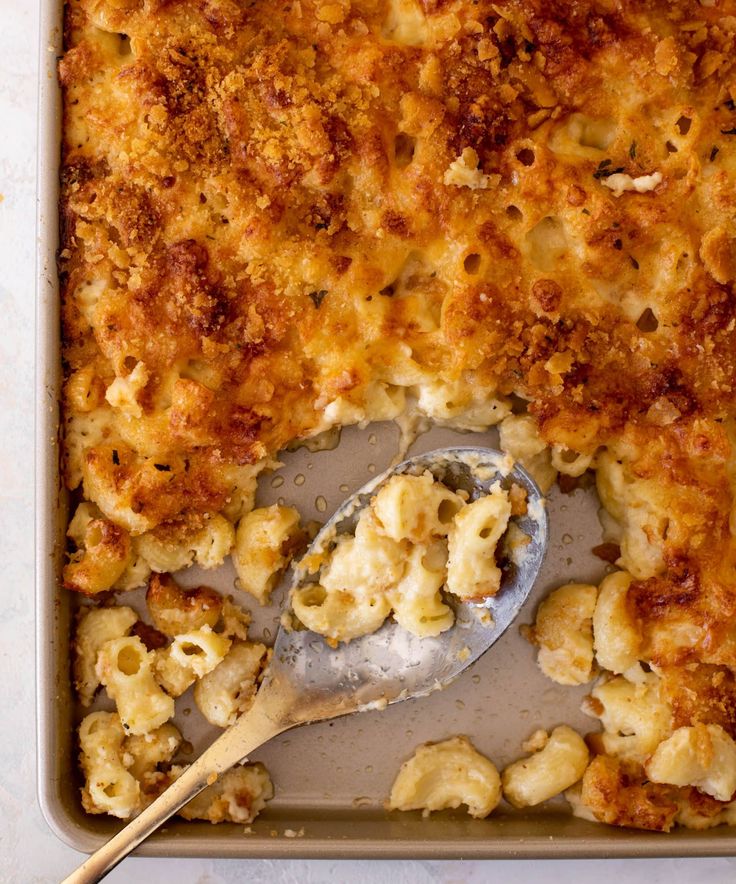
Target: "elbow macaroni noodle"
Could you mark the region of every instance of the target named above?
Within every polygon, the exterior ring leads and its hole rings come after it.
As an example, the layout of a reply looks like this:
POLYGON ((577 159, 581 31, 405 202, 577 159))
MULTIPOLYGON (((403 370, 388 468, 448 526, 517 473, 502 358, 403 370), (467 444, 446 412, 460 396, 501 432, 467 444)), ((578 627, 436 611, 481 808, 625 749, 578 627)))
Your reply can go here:
POLYGON ((678 786, 692 786, 722 802, 730 802, 736 792, 736 743, 718 724, 697 725, 678 728, 665 740, 659 744, 645 764, 646 773, 653 782, 668 783, 678 786))
POLYGON ((242 517, 237 527, 233 560, 242 588, 254 595, 261 604, 266 604, 281 573, 288 563, 290 557, 284 548, 299 532, 299 514, 294 508, 275 505, 270 507, 253 510, 242 517))
POLYGON ((552 592, 540 605, 533 631, 533 639, 539 647, 538 664, 545 675, 562 685, 577 685, 587 683, 593 677, 593 640, 592 621, 596 607, 597 587, 585 584, 568 584, 552 592))
POLYGON ((146 734, 170 719, 174 713, 174 701, 156 682, 154 671, 155 653, 149 652, 137 635, 110 640, 103 645, 98 656, 97 673, 108 694, 116 703, 121 722, 126 732, 133 734, 146 734))
POLYGON ((457 808, 465 804, 470 815, 477 818, 487 817, 501 801, 501 781, 498 771, 491 761, 477 751, 465 736, 457 736, 441 742, 425 744, 417 749, 412 757, 403 764, 393 784, 387 809, 405 811, 421 809, 423 816, 429 816, 430 812, 457 808))
POLYGON ((90 813, 107 813, 122 819, 128 819, 137 808, 140 800, 140 784, 124 765, 122 756, 125 732, 119 717, 115 713, 97 712, 87 716, 79 727, 80 758, 82 769, 86 780, 82 795, 85 810, 90 813))
POLYGON ((214 632, 208 624, 198 629, 176 636, 171 644, 166 649, 158 651, 154 665, 157 680, 170 696, 177 697, 184 693, 196 680, 208 674, 222 662, 231 645, 230 639, 214 632))
POLYGON ((204 790, 178 812, 185 819, 200 819, 215 823, 227 821, 246 825, 252 822, 265 805, 273 796, 273 786, 266 770, 261 764, 246 764, 233 767, 222 775, 215 783, 204 790))
POLYGON ((121 607, 83 609, 75 634, 73 670, 75 686, 82 706, 89 707, 100 682, 96 669, 98 656, 104 645, 110 640, 126 636, 138 619, 137 614, 130 607, 121 607))
POLYGON ((511 512, 511 504, 507 493, 495 484, 486 495, 460 509, 453 519, 448 536, 447 587, 449 592, 461 599, 479 600, 496 594, 501 586, 501 571, 496 562, 496 548, 508 525, 511 512))
POLYGON ((266 664, 268 657, 268 650, 263 644, 241 641, 237 641, 219 665, 202 677, 196 684, 194 690, 194 699, 197 706, 206 719, 213 725, 224 728, 234 723, 238 716, 249 709, 256 692, 259 676, 266 664))
POLYGON ((581 779, 588 764, 589 754, 586 744, 576 732, 563 724, 552 731, 542 748, 528 757, 515 762, 504 769, 501 777, 504 797, 517 808, 537 805, 563 792, 581 779))

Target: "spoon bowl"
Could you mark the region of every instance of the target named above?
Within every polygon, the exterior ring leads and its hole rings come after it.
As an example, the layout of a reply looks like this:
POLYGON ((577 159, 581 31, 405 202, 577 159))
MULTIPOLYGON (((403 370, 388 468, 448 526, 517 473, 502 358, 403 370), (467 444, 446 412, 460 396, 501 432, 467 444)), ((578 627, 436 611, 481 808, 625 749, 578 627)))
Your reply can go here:
MULTIPOLYGON (((377 708, 409 698, 424 696, 449 684, 474 662, 505 632, 526 600, 540 570, 548 542, 548 521, 544 499, 534 480, 522 468, 513 464, 508 456, 487 448, 459 447, 436 450, 407 459, 373 479, 344 502, 317 534, 302 562, 312 553, 327 552, 338 536, 353 533, 359 516, 377 492, 396 474, 420 475, 427 471, 453 491, 466 491, 471 502, 488 493, 491 486, 498 481, 507 491, 513 484, 523 487, 527 496, 527 513, 512 517, 511 521, 529 540, 504 562, 500 592, 480 603, 462 602, 449 594, 445 599, 456 614, 452 628, 434 637, 417 637, 389 618, 378 631, 355 639, 333 650, 321 636, 307 630, 278 631, 273 658, 263 683, 275 682, 282 691, 287 683, 298 683, 305 722, 371 708, 377 708)), ((291 590, 317 580, 301 565, 295 566, 291 590)))
MULTIPOLYGON (((526 513, 510 520, 527 537, 507 549, 498 594, 479 603, 448 599, 456 618, 451 628, 435 637, 416 637, 389 618, 379 630, 332 649, 321 636, 307 630, 279 628, 271 661, 252 706, 205 751, 165 792, 75 871, 62 884, 80 884, 97 881, 181 807, 256 748, 292 727, 427 695, 446 686, 479 657, 501 636, 513 621, 530 592, 542 563, 548 540, 548 526, 545 502, 533 479, 506 456, 489 448, 444 448, 411 458, 379 475, 349 498, 318 533, 301 562, 316 553, 326 553, 339 535, 352 532, 363 508, 394 474, 422 475, 426 470, 452 490, 467 492, 469 502, 485 495, 496 481, 505 489, 517 484, 526 490, 526 513)), ((295 569, 291 590, 317 578, 301 563, 295 569)))

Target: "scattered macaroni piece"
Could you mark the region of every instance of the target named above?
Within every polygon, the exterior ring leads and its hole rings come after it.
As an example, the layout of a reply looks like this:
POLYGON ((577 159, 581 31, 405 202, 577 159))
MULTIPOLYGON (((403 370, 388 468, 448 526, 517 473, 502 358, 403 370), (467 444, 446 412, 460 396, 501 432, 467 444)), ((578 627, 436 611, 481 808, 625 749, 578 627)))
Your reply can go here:
POLYGON ((237 765, 225 773, 182 808, 178 814, 188 820, 205 820, 214 824, 227 821, 243 824, 251 824, 273 795, 273 786, 267 771, 260 763, 237 765))
POLYGON ((123 574, 128 566, 131 558, 131 542, 127 531, 101 515, 97 507, 89 503, 81 503, 77 509, 66 534, 74 541, 77 549, 63 569, 63 579, 65 587, 87 595, 93 595, 110 589, 123 574))
POLYGON ((169 574, 154 574, 150 580, 146 596, 146 604, 154 626, 163 633, 172 637, 208 626, 213 629, 220 618, 223 608, 223 600, 219 593, 207 587, 199 587, 188 590, 181 588, 169 574))
POLYGON ((154 664, 155 678, 171 697, 178 697, 192 684, 216 668, 222 661, 231 646, 231 639, 212 631, 210 625, 205 625, 200 628, 177 636, 167 648, 157 651, 154 664))
POLYGON ((211 724, 224 728, 234 723, 238 716, 249 708, 256 693, 259 677, 268 660, 268 650, 263 644, 235 641, 230 650, 219 665, 200 679, 194 687, 194 701, 204 716, 211 724))
POLYGON ((441 589, 446 579, 447 545, 442 539, 435 539, 426 545, 414 546, 409 554, 405 564, 404 574, 395 589, 389 590, 388 599, 393 609, 395 619, 404 629, 416 635, 425 636, 437 635, 449 628, 454 621, 453 610, 442 600, 441 589))
POLYGON ((653 782, 695 787, 701 791, 721 801, 730 801, 736 796, 736 743, 721 726, 710 724, 697 724, 690 727, 681 727, 659 745, 645 765, 646 773, 653 782))
POLYGON ((292 507, 274 505, 253 510, 240 520, 236 533, 233 560, 242 588, 256 597, 261 604, 266 604, 281 574, 288 564, 295 547, 295 541, 301 537, 298 512, 292 507))
POLYGON ((134 776, 126 768, 123 762, 123 746, 125 739, 125 731, 117 714, 105 712, 94 712, 85 718, 79 727, 80 762, 85 779, 85 784, 82 790, 82 804, 88 813, 107 813, 121 819, 127 819, 138 809, 140 800, 140 785, 134 776))
POLYGON ((140 810, 158 797, 176 777, 181 769, 177 766, 171 767, 170 762, 182 743, 181 735, 176 727, 170 722, 145 735, 129 735, 123 745, 123 761, 130 772, 140 783, 140 810))
POLYGON ((424 543, 432 538, 447 535, 454 519, 464 505, 464 500, 441 483, 434 480, 432 474, 428 471, 420 475, 393 475, 379 491, 372 502, 372 508, 379 525, 378 531, 397 543, 406 540, 416 543, 424 543))
POLYGON ((588 765, 589 753, 584 740, 566 724, 553 729, 543 747, 527 758, 514 762, 503 770, 502 779, 504 797, 517 808, 537 805, 559 794, 581 779, 588 765))
POLYGON ((598 755, 591 762, 583 776, 579 802, 573 794, 573 813, 589 820, 591 812, 598 821, 613 825, 668 832, 674 823, 678 809, 673 788, 650 782, 639 763, 604 755, 598 755))
POLYGON ((391 612, 391 604, 386 593, 400 581, 404 573, 408 541, 400 543, 386 536, 371 509, 367 507, 358 519, 354 536, 342 536, 338 538, 334 550, 322 570, 319 584, 309 584, 296 588, 292 595, 292 606, 295 614, 306 627, 334 641, 345 641, 377 631, 391 612))
POLYGON ((110 640, 104 644, 99 654, 97 665, 97 674, 111 699, 115 700, 122 725, 129 734, 146 734, 170 719, 174 713, 174 700, 163 691, 156 681, 154 675, 155 653, 147 651, 141 639, 135 636, 110 640))
POLYGON ((659 678, 653 673, 642 673, 637 683, 622 676, 605 676, 593 689, 590 700, 584 703, 584 710, 600 719, 605 731, 598 737, 605 752, 623 758, 643 762, 672 731, 672 711, 663 698, 659 678))
POLYGON ((108 641, 126 636, 138 619, 137 613, 128 607, 121 606, 105 608, 86 608, 82 609, 76 631, 74 642, 74 654, 73 671, 74 681, 81 705, 85 708, 89 706, 100 683, 96 669, 99 652, 108 641))
POLYGON ((391 612, 390 600, 384 595, 365 596, 340 590, 326 591, 324 587, 317 584, 309 584, 294 591, 292 595, 292 607, 295 615, 306 628, 326 637, 330 643, 347 642, 364 635, 372 633, 379 629, 391 612))
POLYGON ((419 747, 411 758, 403 764, 394 782, 388 804, 388 809, 406 811, 420 809, 425 817, 434 811, 457 808, 465 804, 471 817, 485 818, 495 809, 501 798, 501 781, 498 771, 491 761, 477 751, 466 736, 457 736, 438 743, 429 743, 419 747))
POLYGON ((410 546, 408 542, 397 541, 387 536, 371 509, 366 509, 359 519, 353 536, 343 535, 338 538, 331 554, 320 575, 320 583, 327 592, 347 591, 366 596, 384 593, 399 582, 405 570, 405 560, 410 546))
POLYGON ((623 673, 638 662, 641 643, 641 635, 627 603, 628 591, 632 579, 630 574, 623 572, 614 572, 603 579, 600 585, 597 602, 593 616, 593 629, 596 658, 600 666, 615 673, 623 673))
POLYGON ((126 761, 126 765, 132 774, 140 781, 144 781, 161 763, 170 761, 180 746, 182 741, 181 735, 176 727, 170 723, 166 723, 150 733, 143 735, 131 735, 125 738, 124 753, 130 756, 126 761))

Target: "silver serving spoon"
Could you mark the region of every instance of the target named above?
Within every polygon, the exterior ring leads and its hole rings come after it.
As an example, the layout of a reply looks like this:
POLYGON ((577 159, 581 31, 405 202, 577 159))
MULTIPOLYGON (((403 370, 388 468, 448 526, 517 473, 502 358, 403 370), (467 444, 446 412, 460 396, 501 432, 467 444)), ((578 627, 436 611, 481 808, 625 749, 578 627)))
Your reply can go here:
MULTIPOLYGON (((472 500, 484 495, 497 480, 505 489, 516 483, 527 491, 527 514, 511 519, 530 540, 508 557, 498 595, 481 604, 451 602, 456 618, 453 627, 436 637, 418 638, 389 618, 378 631, 332 649, 314 632, 281 628, 277 634, 273 656, 253 705, 198 758, 164 793, 69 876, 62 884, 85 884, 99 880, 172 815, 208 785, 271 738, 295 726, 336 717, 426 695, 449 684, 488 649, 511 624, 531 590, 542 563, 548 540, 548 524, 544 498, 532 478, 505 455, 488 448, 445 448, 412 457, 373 479, 345 502, 318 533, 306 554, 327 548, 336 535, 354 530, 356 520, 373 495, 395 474, 406 473, 418 475, 427 470, 453 490, 465 490, 472 500)), ((302 585, 308 578, 304 569, 297 565, 291 587, 302 585)))

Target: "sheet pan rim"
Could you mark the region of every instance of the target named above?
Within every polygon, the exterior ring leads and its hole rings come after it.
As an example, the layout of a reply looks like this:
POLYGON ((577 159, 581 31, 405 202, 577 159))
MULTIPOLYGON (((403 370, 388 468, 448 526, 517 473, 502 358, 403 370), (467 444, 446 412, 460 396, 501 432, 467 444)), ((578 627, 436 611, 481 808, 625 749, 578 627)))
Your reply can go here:
MULTIPOLYGON (((58 179, 60 115, 60 92, 55 76, 56 58, 61 49, 63 0, 42 0, 40 14, 38 76, 37 248, 36 274, 35 483, 36 722, 37 754, 37 793, 41 812, 52 833, 69 846, 83 853, 92 853, 106 838, 76 824, 61 804, 58 787, 63 771, 59 756, 57 697, 54 688, 58 675, 53 649, 69 637, 58 635, 55 605, 48 604, 56 590, 55 545, 58 484, 56 437, 58 426, 56 410, 60 369, 56 266, 58 226, 58 179)), ((238 834, 208 839, 199 835, 156 835, 137 850, 135 855, 155 857, 202 857, 284 859, 311 858, 348 859, 518 859, 644 858, 736 856, 736 832, 721 828, 698 832, 682 830, 670 834, 627 832, 600 827, 600 832, 587 837, 552 838, 541 831, 523 838, 503 837, 492 840, 457 841, 444 838, 372 840, 347 837, 295 839, 275 839, 238 834)))

